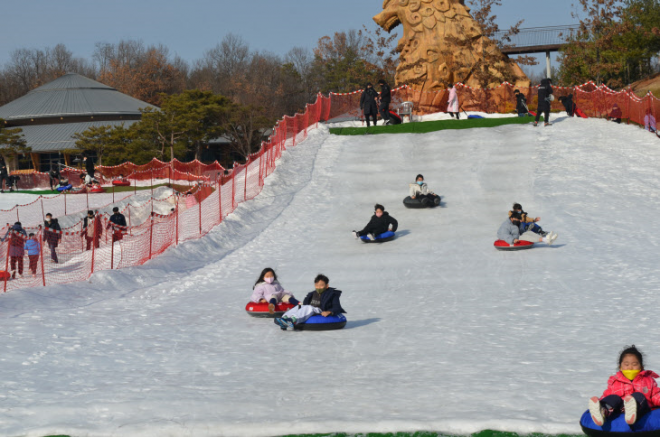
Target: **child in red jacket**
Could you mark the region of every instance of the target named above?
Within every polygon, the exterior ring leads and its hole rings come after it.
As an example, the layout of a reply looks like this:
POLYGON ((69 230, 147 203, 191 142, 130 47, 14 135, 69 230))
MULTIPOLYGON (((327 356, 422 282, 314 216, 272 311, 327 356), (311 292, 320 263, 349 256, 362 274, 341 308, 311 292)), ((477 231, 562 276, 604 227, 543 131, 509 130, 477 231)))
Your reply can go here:
POLYGON ((641 417, 660 405, 660 390, 655 380, 659 375, 652 371, 644 369, 642 353, 633 345, 621 351, 619 359, 619 372, 609 378, 607 388, 601 397, 592 397, 589 401, 589 410, 594 423, 601 427, 608 418, 616 416, 621 412, 625 413, 626 424, 632 425, 641 417))

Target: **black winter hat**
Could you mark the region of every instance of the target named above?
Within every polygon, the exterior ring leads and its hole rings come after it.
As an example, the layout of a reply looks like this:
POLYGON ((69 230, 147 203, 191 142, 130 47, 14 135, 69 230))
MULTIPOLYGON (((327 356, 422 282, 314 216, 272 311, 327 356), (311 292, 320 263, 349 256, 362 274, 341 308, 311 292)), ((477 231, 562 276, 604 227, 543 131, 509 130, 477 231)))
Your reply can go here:
POLYGON ((367 89, 368 87, 372 87, 372 85, 370 82, 366 84, 367 89))

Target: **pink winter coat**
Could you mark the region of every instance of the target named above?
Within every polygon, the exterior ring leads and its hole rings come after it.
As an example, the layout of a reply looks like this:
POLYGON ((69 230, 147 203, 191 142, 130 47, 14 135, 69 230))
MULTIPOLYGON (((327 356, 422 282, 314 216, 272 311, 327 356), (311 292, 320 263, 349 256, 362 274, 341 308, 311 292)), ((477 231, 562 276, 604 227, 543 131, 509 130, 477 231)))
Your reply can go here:
POLYGON ((447 111, 448 112, 458 113, 459 111, 459 106, 457 92, 455 87, 454 87, 450 89, 449 93, 447 111))
POLYGON ((292 293, 287 291, 276 281, 271 284, 266 282, 262 282, 256 285, 254 289, 250 300, 255 303, 259 303, 260 299, 264 299, 269 302, 271 298, 275 298, 279 302, 281 302, 283 296, 288 295, 294 297, 292 293))
POLYGON ((601 398, 611 395, 616 395, 623 398, 627 395, 638 392, 643 394, 647 400, 651 408, 656 408, 660 406, 660 389, 655 380, 659 375, 652 371, 644 370, 639 373, 632 382, 625 377, 621 371, 610 377, 608 381, 608 386, 601 398))

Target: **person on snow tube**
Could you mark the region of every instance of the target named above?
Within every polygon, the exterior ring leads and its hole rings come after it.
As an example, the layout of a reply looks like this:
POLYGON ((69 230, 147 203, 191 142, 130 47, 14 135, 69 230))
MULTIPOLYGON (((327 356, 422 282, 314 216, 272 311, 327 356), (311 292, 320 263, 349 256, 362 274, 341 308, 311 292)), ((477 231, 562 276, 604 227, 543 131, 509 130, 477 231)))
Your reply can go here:
POLYGON ((284 289, 278 281, 276 273, 273 269, 268 267, 263 270, 255 283, 250 300, 255 303, 268 303, 268 309, 270 314, 274 314, 276 305, 282 302, 297 305, 300 303, 293 295, 292 293, 284 289))
POLYGON ((509 218, 515 211, 521 215, 520 231, 523 233, 529 230, 544 237, 552 233, 558 235, 553 232, 546 232, 536 223, 540 221, 542 217, 529 217, 527 212, 524 211, 522 207, 519 203, 514 203, 513 206, 512 211, 509 211, 509 218))
POLYGON ((500 227, 497 233, 498 240, 506 241, 508 244, 513 245, 521 241, 528 241, 533 243, 542 242, 549 245, 553 244, 556 238, 555 234, 551 233, 544 237, 541 237, 531 231, 526 231, 521 236, 520 229, 520 225, 522 218, 521 213, 513 212, 510 216, 500 227))
POLYGON ((424 181, 424 175, 418 174, 416 178, 416 183, 410 185, 410 197, 413 199, 419 199, 421 203, 428 206, 432 204, 439 205, 441 200, 439 196, 428 190, 428 186, 424 181))
POLYGON ((589 399, 589 411, 594 422, 597 426, 602 426, 606 420, 612 419, 621 413, 625 413, 625 420, 628 425, 632 425, 641 417, 648 413, 653 409, 660 406, 660 390, 655 380, 659 375, 652 371, 644 369, 642 353, 633 345, 624 348, 619 357, 619 371, 609 378, 607 387, 600 399, 595 396, 589 399))
POLYGON ((289 310, 280 318, 275 318, 274 323, 280 326, 283 331, 289 328, 294 329, 296 325, 305 323, 311 316, 319 314, 325 317, 341 314, 345 312, 340 303, 340 298, 342 291, 329 287, 329 278, 322 274, 318 274, 314 280, 315 291, 308 293, 304 300, 302 305, 297 306, 289 310))
POLYGON ((396 232, 398 225, 398 221, 386 212, 384 206, 377 204, 375 206, 375 212, 371 219, 362 231, 352 231, 352 232, 356 239, 366 235, 372 241, 376 239, 376 236, 391 230, 392 232, 396 232))

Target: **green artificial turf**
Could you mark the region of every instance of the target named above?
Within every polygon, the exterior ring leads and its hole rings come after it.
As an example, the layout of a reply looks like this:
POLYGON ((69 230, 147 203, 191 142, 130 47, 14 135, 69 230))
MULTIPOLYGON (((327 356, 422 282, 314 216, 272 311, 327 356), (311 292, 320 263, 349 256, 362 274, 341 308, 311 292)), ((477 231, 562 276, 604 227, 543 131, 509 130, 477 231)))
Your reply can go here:
POLYGON ((405 123, 399 125, 366 127, 358 128, 354 127, 336 128, 331 128, 330 133, 336 135, 349 135, 382 134, 425 133, 449 129, 464 129, 494 127, 498 126, 516 124, 529 124, 534 120, 532 116, 524 117, 491 118, 477 119, 445 120, 436 121, 405 123))
MULTIPOLYGON (((115 186, 114 192, 116 193, 130 191, 137 191, 150 190, 153 188, 150 186, 115 186)), ((55 190, 19 190, 14 193, 19 193, 41 195, 47 195, 62 194, 55 190)), ((106 193, 113 193, 112 187, 104 187, 106 193)), ((168 184, 160 184, 152 186, 155 189, 162 186, 171 186, 168 184)), ((183 186, 174 185, 173 188, 177 189, 183 186)), ((11 192, 5 192, 5 194, 11 194, 11 192)), ((186 187, 186 190, 190 188, 191 187, 186 187)))
MULTIPOLYGON (((285 437, 459 437, 435 432, 416 432, 414 433, 368 433, 352 434, 340 433, 318 434, 292 435, 282 436, 285 437)), ((516 433, 489 430, 485 430, 471 435, 468 437, 522 437, 516 433)), ((582 435, 564 435, 566 434, 552 436, 539 433, 534 433, 523 436, 526 437, 585 437, 582 435)))
MULTIPOLYGON (((461 437, 459 436, 452 436, 435 432, 416 432, 412 433, 363 433, 355 434, 337 433, 315 434, 293 435, 282 436, 285 437, 461 437)), ((486 430, 473 434, 467 437, 523 437, 516 433, 490 430, 486 430)), ((582 435, 568 435, 564 434, 556 435, 550 435, 538 433, 533 433, 523 436, 526 437, 585 437, 582 435)), ((71 437, 69 436, 45 436, 48 437, 71 437)))

